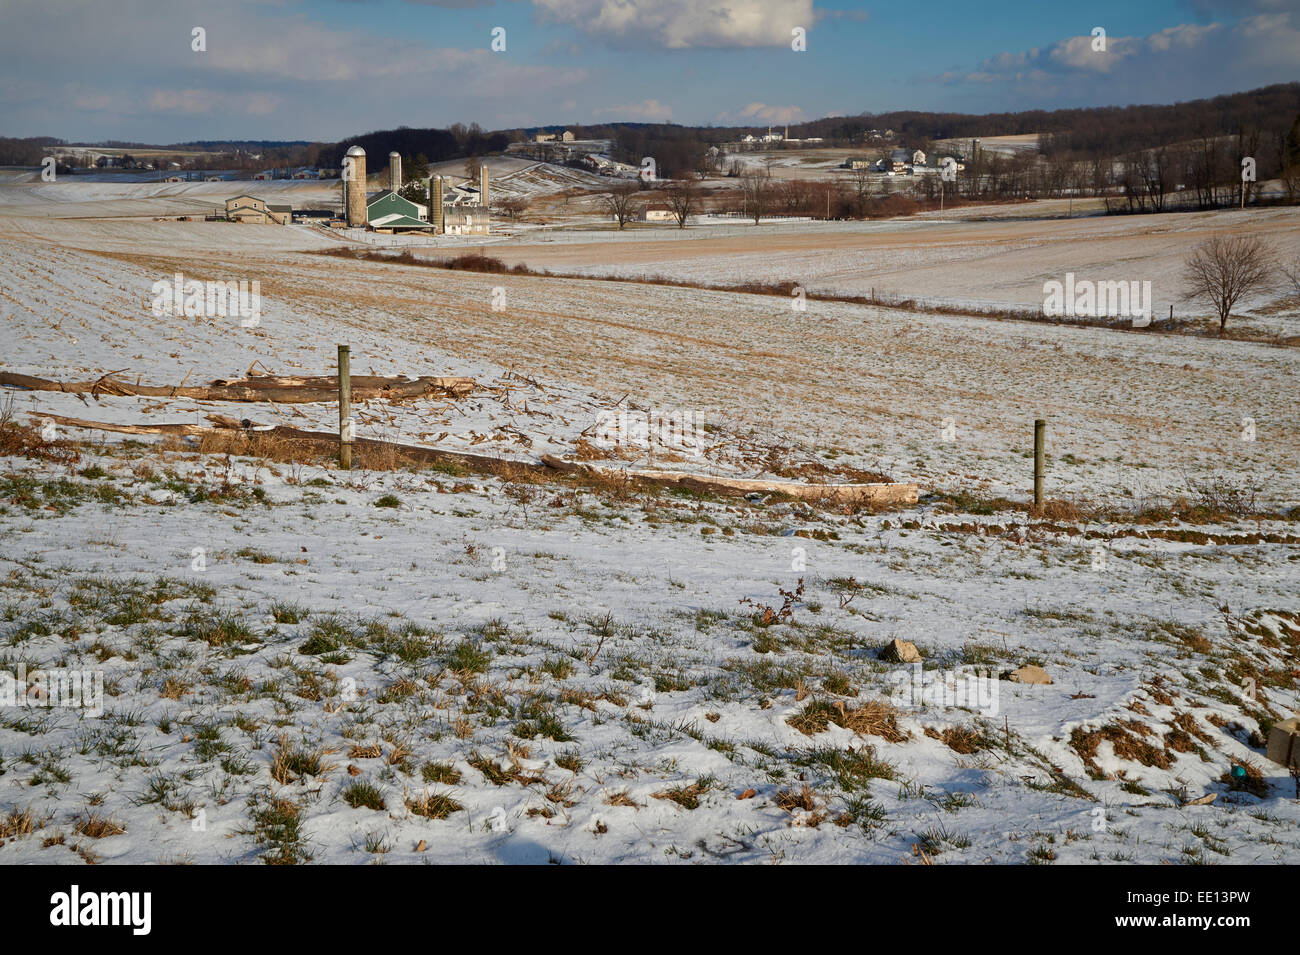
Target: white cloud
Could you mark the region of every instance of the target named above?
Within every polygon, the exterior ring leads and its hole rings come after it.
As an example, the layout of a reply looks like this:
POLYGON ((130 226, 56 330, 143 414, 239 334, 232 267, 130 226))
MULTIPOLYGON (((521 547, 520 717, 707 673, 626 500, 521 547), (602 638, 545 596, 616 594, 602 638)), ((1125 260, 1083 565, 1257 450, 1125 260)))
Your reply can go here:
POLYGON ((802 121, 805 117, 804 110, 800 107, 792 105, 788 106, 776 106, 758 102, 753 102, 744 107, 736 116, 739 120, 756 120, 764 124, 785 125, 802 121))
POLYGON ((787 46, 791 43, 793 27, 812 28, 815 18, 812 0, 531 0, 546 19, 571 26, 589 35, 627 45, 645 45, 677 49, 695 48, 787 46))
POLYGON ((1284 12, 1247 17, 1232 24, 1179 24, 1145 36, 1107 36, 1105 52, 1094 49, 1093 36, 1070 37, 1043 49, 999 53, 969 71, 948 71, 933 79, 946 85, 1003 84, 1036 101, 1047 101, 1067 94, 1076 100, 1129 98, 1137 88, 1147 102, 1188 98, 1188 87, 1196 87, 1198 96, 1292 80, 1295 64, 1300 63, 1300 32, 1296 17, 1284 12))
POLYGON ((655 99, 647 99, 640 102, 616 106, 598 108, 593 110, 593 116, 608 116, 627 121, 666 122, 671 120, 672 110, 669 105, 661 103, 655 99))

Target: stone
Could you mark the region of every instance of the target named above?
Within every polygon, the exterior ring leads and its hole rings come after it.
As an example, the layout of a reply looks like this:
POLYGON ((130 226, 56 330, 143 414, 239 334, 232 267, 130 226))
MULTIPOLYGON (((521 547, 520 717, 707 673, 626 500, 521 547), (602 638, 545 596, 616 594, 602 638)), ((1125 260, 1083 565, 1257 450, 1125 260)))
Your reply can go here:
POLYGON ((1293 717, 1274 724, 1270 731, 1267 744, 1266 758, 1289 768, 1300 768, 1300 718, 1293 717))
POLYGON ((880 654, 880 658, 886 661, 905 664, 920 663, 922 659, 920 654, 914 643, 896 638, 884 647, 880 654))
POLYGON ((1029 684, 1052 684, 1053 680, 1043 668, 1033 665, 1024 665, 1004 676, 1008 681, 1029 684))

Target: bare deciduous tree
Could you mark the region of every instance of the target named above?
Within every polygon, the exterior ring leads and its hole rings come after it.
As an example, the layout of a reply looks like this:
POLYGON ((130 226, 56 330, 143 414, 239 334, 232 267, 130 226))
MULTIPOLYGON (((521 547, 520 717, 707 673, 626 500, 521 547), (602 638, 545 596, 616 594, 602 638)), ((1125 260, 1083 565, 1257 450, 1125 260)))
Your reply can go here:
POLYGON ((768 210, 773 198, 773 186, 768 170, 758 171, 748 170, 741 178, 741 191, 743 199, 745 214, 759 224, 761 218, 768 210))
POLYGON ((1300 258, 1297 258, 1287 265, 1282 266, 1281 271, 1287 285, 1294 296, 1300 299, 1300 258))
POLYGON ((527 211, 529 204, 528 199, 521 197, 509 197, 493 201, 493 208, 511 219, 516 219, 527 211))
POLYGON ((608 210, 617 222, 620 230, 624 228, 625 223, 635 216, 637 204, 635 197, 639 190, 638 183, 629 181, 617 184, 603 200, 608 210))
POLYGON ((667 191, 668 203, 681 229, 684 229, 688 218, 694 211, 699 199, 699 190, 695 179, 690 175, 673 183, 667 191))
POLYGON ((1190 286, 1185 298, 1210 300, 1219 318, 1220 335, 1225 328, 1231 310, 1244 295, 1267 290, 1273 283, 1273 266, 1270 251, 1259 239, 1252 236, 1213 237, 1197 247, 1185 263, 1184 278, 1190 286))

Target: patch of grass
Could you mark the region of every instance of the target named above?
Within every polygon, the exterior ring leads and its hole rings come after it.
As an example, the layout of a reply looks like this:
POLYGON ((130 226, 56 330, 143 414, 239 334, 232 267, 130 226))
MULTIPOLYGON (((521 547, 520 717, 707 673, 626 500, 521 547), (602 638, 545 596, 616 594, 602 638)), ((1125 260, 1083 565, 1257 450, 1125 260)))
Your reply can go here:
POLYGON ((0 839, 5 839, 32 834, 42 826, 30 807, 22 810, 14 808, 5 816, 0 818, 0 839))
POLYGON ((336 617, 329 617, 314 624, 305 642, 299 646, 299 652, 308 655, 318 655, 336 652, 348 644, 356 642, 353 631, 342 621, 336 617))
POLYGON ((866 789, 871 779, 893 780, 897 777, 896 768, 891 764, 878 758, 874 747, 863 746, 856 749, 845 750, 834 747, 818 747, 805 751, 795 759, 796 765, 819 766, 834 775, 841 788, 847 792, 866 789))
POLYGON ((701 797, 711 790, 714 786, 716 781, 712 776, 705 776, 693 783, 668 788, 652 794, 654 798, 666 800, 673 802, 685 810, 693 810, 699 807, 701 797))
POLYGON ((833 723, 861 735, 873 735, 880 736, 890 742, 902 742, 908 735, 897 726, 898 713, 893 705, 883 700, 870 701, 856 708, 851 708, 843 701, 810 700, 799 713, 787 718, 787 722, 791 727, 808 736, 823 732, 833 723))
POLYGON ((75 831, 89 838, 97 839, 124 834, 127 830, 124 824, 109 817, 93 812, 87 812, 80 817, 74 825, 75 831))
POLYGON ((407 807, 415 814, 432 819, 445 819, 453 813, 464 810, 464 806, 454 798, 449 792, 431 793, 426 792, 419 797, 407 800, 407 807))
POLYGON ((201 640, 212 647, 219 647, 258 642, 257 636, 247 624, 236 614, 229 612, 214 612, 202 607, 192 609, 181 630, 181 635, 193 639, 201 640))
POLYGON ((446 785, 454 785, 460 782, 463 774, 450 763, 426 762, 420 772, 425 782, 446 785))
POLYGON ((444 662, 447 668, 454 671, 468 671, 478 673, 486 672, 491 660, 491 654, 480 645, 469 640, 461 640, 446 656, 444 662))
POLYGON ((353 808, 365 808, 377 811, 382 811, 386 809, 386 803, 381 792, 376 786, 369 782, 357 780, 350 783, 343 789, 342 796, 345 802, 353 808))
POLYGON ((291 602, 277 601, 270 607, 270 612, 276 623, 290 625, 301 623, 309 617, 309 611, 301 606, 291 602))
POLYGON ((281 736, 273 755, 271 775, 276 782, 283 784, 289 784, 303 777, 324 777, 335 765, 325 760, 326 751, 322 748, 301 746, 290 743, 287 736, 281 736))
POLYGON ((253 824, 252 830, 242 830, 247 834, 251 834, 263 852, 261 856, 263 863, 270 865, 298 865, 311 861, 312 855, 308 848, 303 822, 303 807, 290 799, 262 794, 256 794, 249 799, 249 814, 253 824))

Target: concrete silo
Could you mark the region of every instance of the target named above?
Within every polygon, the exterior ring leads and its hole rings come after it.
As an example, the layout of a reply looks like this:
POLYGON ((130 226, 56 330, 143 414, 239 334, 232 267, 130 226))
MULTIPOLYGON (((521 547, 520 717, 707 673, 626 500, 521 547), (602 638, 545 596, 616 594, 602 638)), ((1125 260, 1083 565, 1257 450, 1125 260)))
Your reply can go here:
POLYGON ((367 225, 366 204, 366 154, 362 147, 354 145, 346 153, 343 170, 344 180, 343 184, 346 222, 348 227, 363 228, 367 225))
POLYGON ((394 151, 389 153, 389 191, 396 193, 400 191, 402 184, 402 178, 401 157, 398 152, 394 151))
POLYGON ((430 181, 430 221, 435 225, 435 234, 442 234, 445 230, 443 187, 443 180, 441 176, 433 175, 430 181))

